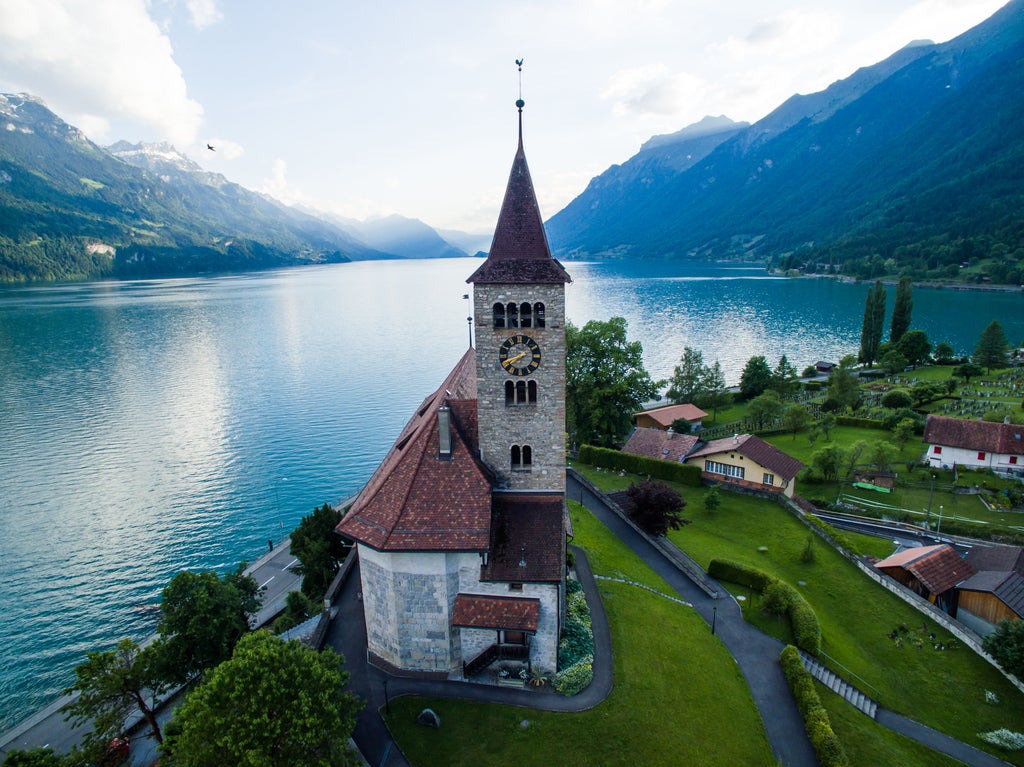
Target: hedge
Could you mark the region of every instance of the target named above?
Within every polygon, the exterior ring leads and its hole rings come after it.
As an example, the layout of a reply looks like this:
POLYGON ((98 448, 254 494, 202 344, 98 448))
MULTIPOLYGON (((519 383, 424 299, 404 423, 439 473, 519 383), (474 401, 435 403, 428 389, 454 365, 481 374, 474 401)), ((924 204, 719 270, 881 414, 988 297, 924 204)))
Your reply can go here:
POLYGON ((713 578, 743 585, 763 593, 771 585, 776 585, 776 591, 781 591, 783 600, 788 603, 786 614, 789 620, 795 641, 798 647, 813 655, 817 655, 821 645, 821 634, 820 625, 812 608, 803 596, 789 584, 776 577, 740 563, 730 561, 713 559, 709 564, 708 573, 713 578))
POLYGON ((836 419, 836 424, 842 426, 848 426, 864 428, 884 430, 886 428, 883 421, 874 419, 851 416, 838 416, 836 419))
POLYGON ((587 445, 582 445, 577 458, 580 462, 602 468, 616 470, 667 481, 674 481, 688 486, 701 487, 701 470, 699 466, 685 464, 646 457, 611 449, 587 445))
POLYGON ((822 705, 814 685, 813 679, 803 665, 797 648, 787 644, 780 656, 780 663, 805 723, 805 729, 821 767, 849 767, 849 761, 841 742, 833 730, 827 712, 822 705))

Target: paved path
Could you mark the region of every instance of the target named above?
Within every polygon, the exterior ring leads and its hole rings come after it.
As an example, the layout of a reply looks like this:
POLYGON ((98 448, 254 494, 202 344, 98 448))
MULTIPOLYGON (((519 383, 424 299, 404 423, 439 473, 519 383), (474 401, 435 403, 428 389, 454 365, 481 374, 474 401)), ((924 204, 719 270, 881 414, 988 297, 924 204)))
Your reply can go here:
MULTIPOLYGON (((82 742, 86 728, 73 729, 64 719, 62 709, 71 699, 69 695, 59 699, 0 735, 0 763, 12 749, 28 749, 48 745, 58 752, 66 752, 82 742)), ((252 563, 246 570, 264 589, 262 607, 253 620, 254 625, 261 626, 268 622, 283 609, 287 592, 300 588, 301 578, 287 569, 295 560, 290 552, 289 541, 284 541, 252 563)), ((154 741, 140 733, 133 738, 131 764, 136 765, 152 764, 156 754, 154 741)), ((164 719, 169 715, 171 707, 167 706, 160 712, 164 719)))

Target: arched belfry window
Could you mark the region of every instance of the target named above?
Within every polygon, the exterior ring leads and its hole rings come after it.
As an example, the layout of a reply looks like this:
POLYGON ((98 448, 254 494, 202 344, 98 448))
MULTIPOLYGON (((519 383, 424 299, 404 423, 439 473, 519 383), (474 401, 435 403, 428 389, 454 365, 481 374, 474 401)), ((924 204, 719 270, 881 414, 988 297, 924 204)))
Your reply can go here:
POLYGON ((533 307, 533 315, 534 327, 541 328, 545 327, 545 308, 543 302, 536 302, 533 307))
POLYGON ((537 382, 534 380, 525 381, 521 380, 515 381, 509 380, 505 382, 505 406, 535 405, 537 402, 537 382))
POLYGON ((519 328, 518 305, 515 303, 509 303, 506 307, 506 315, 507 327, 512 328, 519 328))
POLYGON ((513 445, 510 452, 511 464, 512 471, 530 471, 532 468, 532 448, 527 445, 513 445))
POLYGON ((525 328, 532 327, 531 317, 532 319, 532 305, 528 302, 523 302, 520 307, 520 327, 525 328))
POLYGON ((504 328, 506 324, 505 307, 502 303, 495 303, 492 309, 493 317, 493 327, 497 329, 504 328))

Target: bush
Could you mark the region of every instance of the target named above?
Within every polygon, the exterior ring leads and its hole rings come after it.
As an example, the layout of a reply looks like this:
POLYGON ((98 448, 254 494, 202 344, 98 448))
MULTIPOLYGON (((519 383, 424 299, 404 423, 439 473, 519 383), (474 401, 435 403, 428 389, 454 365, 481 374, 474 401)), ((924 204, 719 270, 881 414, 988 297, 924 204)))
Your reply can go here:
POLYGON ((836 416, 836 425, 876 429, 885 429, 887 428, 882 421, 873 419, 850 416, 836 416))
POLYGON ((773 581, 765 588, 762 598, 762 607, 765 611, 774 616, 779 617, 787 613, 791 606, 792 600, 792 590, 788 585, 781 581, 773 581))
POLYGON ((701 487, 701 470, 699 466, 684 464, 625 453, 617 450, 584 445, 579 450, 578 460, 592 466, 616 470, 624 470, 630 473, 662 480, 677 482, 684 485, 696 487, 701 487))
POLYGON ((723 580, 752 588, 759 592, 763 592, 772 579, 769 575, 761 571, 733 561, 713 559, 709 564, 708 574, 717 580, 723 580))
POLYGON ((593 655, 582 657, 578 662, 556 674, 553 680, 552 685, 556 691, 565 696, 571 696, 580 692, 588 686, 593 678, 593 655))
POLYGON ((881 405, 886 408, 895 409, 909 408, 913 405, 913 400, 909 392, 903 389, 895 388, 885 393, 881 399, 881 405))
POLYGON ((798 649, 789 644, 780 654, 780 663, 804 720, 806 731, 821 767, 848 767, 849 762, 842 744, 831 727, 827 712, 822 705, 811 677, 802 664, 798 649))

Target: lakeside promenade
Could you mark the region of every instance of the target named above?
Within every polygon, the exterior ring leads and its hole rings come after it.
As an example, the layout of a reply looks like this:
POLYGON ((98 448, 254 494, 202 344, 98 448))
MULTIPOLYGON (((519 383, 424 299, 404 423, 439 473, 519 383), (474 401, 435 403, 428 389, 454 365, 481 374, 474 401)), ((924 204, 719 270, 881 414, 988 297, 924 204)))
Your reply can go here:
MULTIPOLYGON (((81 743, 87 728, 73 728, 64 719, 62 709, 71 700, 71 696, 63 696, 0 735, 0 764, 11 750, 49 746, 58 752, 66 752, 81 743)), ((246 568, 245 572, 253 578, 263 591, 262 605, 252 621, 255 627, 268 626, 284 608, 288 591, 300 589, 301 577, 288 569, 297 562, 290 552, 290 540, 286 539, 246 568)), ((155 743, 149 738, 138 737, 133 740, 131 762, 134 766, 151 764, 155 757, 155 743)), ((160 713, 168 712, 171 708, 164 706, 160 713)), ((96 650, 107 649, 98 646, 96 650)))

